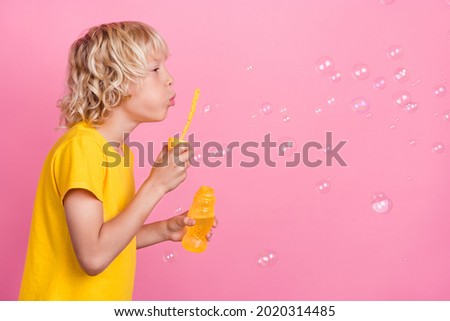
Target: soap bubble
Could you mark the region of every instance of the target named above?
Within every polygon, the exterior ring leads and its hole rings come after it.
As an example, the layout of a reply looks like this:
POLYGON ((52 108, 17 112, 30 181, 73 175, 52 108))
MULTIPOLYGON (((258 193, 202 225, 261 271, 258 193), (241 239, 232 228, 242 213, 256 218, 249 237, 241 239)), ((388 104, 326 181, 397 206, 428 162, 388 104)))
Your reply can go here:
POLYGON ((322 108, 316 108, 314 111, 316 115, 318 115, 322 114, 323 110, 322 108))
POLYGON ((365 114, 366 116, 366 118, 371 118, 372 117, 372 113, 370 112, 369 112, 365 114))
POLYGON ((287 115, 283 117, 283 122, 285 123, 290 121, 291 120, 290 116, 287 115))
POLYGON ((196 153, 198 154, 194 155, 194 160, 198 162, 200 162, 202 158, 202 154, 200 153, 196 153))
POLYGON ((405 91, 401 91, 394 93, 392 97, 394 101, 394 102, 398 107, 402 107, 407 103, 411 101, 411 95, 409 92, 405 91))
POLYGON ((402 67, 397 69, 394 74, 394 78, 397 82, 402 83, 406 82, 409 78, 409 74, 407 70, 407 69, 402 67))
POLYGON ((391 130, 395 130, 397 127, 397 125, 395 124, 391 124, 390 127, 391 130))
POLYGON ((316 183, 316 190, 321 193, 324 194, 329 192, 331 188, 330 182, 328 180, 324 179, 320 180, 316 183))
POLYGON ((167 263, 173 263, 175 261, 176 257, 177 256, 175 251, 171 250, 164 252, 163 257, 163 261, 167 263))
POLYGON ((414 146, 416 146, 419 142, 419 141, 415 139, 411 139, 409 142, 409 145, 413 147, 414 146))
POLYGON ((372 194, 372 210, 377 213, 381 214, 385 214, 389 212, 392 208, 393 205, 391 201, 384 193, 380 192, 372 194))
POLYGON ((336 104, 336 99, 333 97, 331 97, 327 99, 327 103, 330 107, 331 106, 336 104))
POLYGON ((366 113, 370 108, 370 104, 368 100, 366 98, 362 97, 357 97, 351 102, 351 106, 352 110, 358 113, 366 113))
POLYGON ((205 113, 209 113, 212 109, 212 106, 209 104, 207 104, 202 107, 202 111, 205 113))
POLYGON ((443 151, 444 153, 445 148, 444 144, 440 142, 437 142, 432 145, 432 151, 438 154, 442 153, 443 151))
POLYGON ((342 77, 341 73, 339 71, 335 71, 330 75, 329 79, 334 82, 336 83, 341 81, 342 77))
POLYGON ((355 79, 359 80, 363 80, 367 79, 370 75, 370 73, 368 65, 364 64, 356 64, 352 69, 352 74, 355 79))
POLYGON ((252 65, 248 65, 246 68, 247 72, 252 72, 253 70, 253 66, 252 65))
POLYGON ((174 214, 177 215, 179 215, 183 213, 183 209, 182 207, 178 207, 174 210, 174 214))
POLYGON ((435 87, 434 87, 433 91, 434 93, 437 97, 441 97, 445 96, 446 92, 446 87, 443 85, 439 85, 435 87))
POLYGON ((410 85, 413 87, 415 87, 421 83, 421 79, 418 79, 410 85))
POLYGON ((386 86, 386 79, 383 77, 379 77, 375 79, 373 84, 373 88, 379 90, 384 89, 386 86))
POLYGON ((275 251, 271 250, 267 250, 262 252, 258 254, 257 264, 261 267, 269 267, 274 266, 277 262, 278 258, 278 254, 275 251))
POLYGON ((279 156, 284 156, 288 157, 292 156, 297 149, 297 144, 295 140, 291 137, 283 137, 279 139, 277 143, 279 156))
POLYGON ((390 5, 394 3, 396 1, 394 0, 380 0, 380 3, 384 5, 390 5))
POLYGON ((280 112, 284 114, 288 112, 288 109, 286 107, 282 107, 280 110, 280 112))
POLYGON ((261 114, 266 115, 270 115, 268 114, 272 113, 273 109, 272 105, 271 105, 267 103, 263 103, 260 107, 260 110, 261 114))
POLYGON ((450 121, 450 110, 445 110, 443 113, 443 119, 448 122, 450 121))
POLYGON ((327 74, 333 71, 334 67, 334 62, 332 58, 328 56, 326 56, 318 59, 316 63, 316 69, 322 74, 327 74))
POLYGON ((210 112, 219 108, 220 105, 218 104, 206 104, 202 106, 201 109, 205 114, 210 112))
POLYGON ((401 46, 395 45, 389 48, 387 52, 388 57, 394 60, 396 60, 402 57, 403 55, 403 49, 401 46))
POLYGON ((413 102, 409 102, 405 104, 404 109, 406 112, 411 113, 416 112, 419 107, 419 105, 417 103, 413 102))

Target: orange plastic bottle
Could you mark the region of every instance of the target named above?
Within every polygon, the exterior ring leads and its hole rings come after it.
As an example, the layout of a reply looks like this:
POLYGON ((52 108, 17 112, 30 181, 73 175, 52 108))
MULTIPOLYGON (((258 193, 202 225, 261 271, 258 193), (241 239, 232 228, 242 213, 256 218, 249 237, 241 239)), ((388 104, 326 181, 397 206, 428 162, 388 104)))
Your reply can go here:
POLYGON ((206 250, 207 244, 206 236, 209 232, 213 224, 215 215, 214 211, 215 199, 213 187, 201 186, 194 197, 193 203, 188 213, 188 217, 195 219, 196 223, 194 226, 187 227, 187 231, 182 240, 182 245, 186 250, 199 253, 206 250))

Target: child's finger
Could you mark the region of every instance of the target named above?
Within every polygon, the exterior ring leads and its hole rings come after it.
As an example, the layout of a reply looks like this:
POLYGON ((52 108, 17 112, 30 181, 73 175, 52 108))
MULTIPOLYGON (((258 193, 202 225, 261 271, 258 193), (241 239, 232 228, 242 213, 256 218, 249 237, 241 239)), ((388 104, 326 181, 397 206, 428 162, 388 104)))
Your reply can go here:
POLYGON ((194 223, 196 223, 194 219, 187 217, 183 217, 182 222, 183 225, 180 226, 192 226, 196 224, 194 223))
POLYGON ((211 241, 210 240, 212 236, 212 232, 209 232, 206 236, 207 241, 211 241))
POLYGON ((212 226, 214 228, 216 228, 218 224, 218 222, 217 218, 215 218, 212 226))

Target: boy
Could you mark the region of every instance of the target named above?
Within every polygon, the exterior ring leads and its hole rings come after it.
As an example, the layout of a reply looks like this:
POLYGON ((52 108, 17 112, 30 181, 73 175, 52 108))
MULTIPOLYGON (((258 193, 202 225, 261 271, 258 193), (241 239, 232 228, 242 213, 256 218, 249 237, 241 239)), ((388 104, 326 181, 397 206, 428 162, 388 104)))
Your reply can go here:
MULTIPOLYGON (((72 45, 70 51, 67 84, 68 92, 59 103, 61 118, 68 130, 53 147, 46 159, 39 182, 36 196, 26 261, 19 300, 130 300, 132 296, 137 249, 168 240, 180 241, 184 235, 186 226, 194 225, 195 221, 187 218, 185 213, 166 220, 143 225, 148 215, 165 194, 174 189, 186 179, 186 171, 189 166, 189 147, 185 145, 168 151, 167 146, 161 151, 149 176, 135 194, 133 168, 125 165, 124 157, 132 154, 123 141, 125 134, 131 133, 140 123, 161 121, 166 118, 168 109, 175 104, 175 93, 172 88, 173 79, 164 64, 169 52, 166 43, 153 28, 141 22, 118 22, 93 27, 72 45), (121 161, 119 165, 108 157, 112 149, 119 154, 121 161), (181 161, 185 166, 177 166, 181 161)), ((128 163, 133 164, 133 158, 128 163)))

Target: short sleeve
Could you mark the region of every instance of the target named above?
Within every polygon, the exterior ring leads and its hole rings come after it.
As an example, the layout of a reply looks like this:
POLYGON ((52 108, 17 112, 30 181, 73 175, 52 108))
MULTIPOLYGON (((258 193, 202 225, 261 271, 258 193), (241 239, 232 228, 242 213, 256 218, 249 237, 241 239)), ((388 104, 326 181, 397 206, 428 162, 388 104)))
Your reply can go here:
POLYGON ((57 150, 54 156, 53 169, 55 183, 60 200, 62 205, 65 195, 69 190, 78 188, 87 190, 94 194, 96 198, 103 202, 103 186, 105 174, 104 159, 102 149, 95 140, 87 136, 85 136, 73 138, 57 150))

